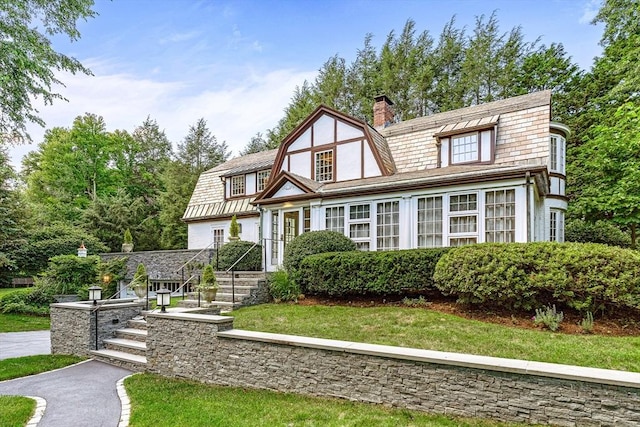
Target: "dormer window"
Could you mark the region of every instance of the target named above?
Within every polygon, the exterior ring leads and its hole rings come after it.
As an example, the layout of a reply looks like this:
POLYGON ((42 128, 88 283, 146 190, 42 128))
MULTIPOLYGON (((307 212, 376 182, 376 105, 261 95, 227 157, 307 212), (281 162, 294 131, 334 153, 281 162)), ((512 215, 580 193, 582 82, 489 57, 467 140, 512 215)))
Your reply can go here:
POLYGON ((239 175, 237 176, 232 176, 231 179, 231 197, 234 197, 241 196, 245 195, 245 176, 243 175, 239 175))
POLYGON ((270 170, 263 170, 265 171, 261 171, 257 172, 257 192, 262 192, 265 188, 270 175, 270 170))
POLYGON ((319 182, 326 182, 333 181, 333 150, 328 150, 315 153, 315 180, 319 182))
POLYGON ((479 160, 479 154, 478 133, 474 131, 474 133, 451 137, 451 163, 454 164, 476 162, 479 160))

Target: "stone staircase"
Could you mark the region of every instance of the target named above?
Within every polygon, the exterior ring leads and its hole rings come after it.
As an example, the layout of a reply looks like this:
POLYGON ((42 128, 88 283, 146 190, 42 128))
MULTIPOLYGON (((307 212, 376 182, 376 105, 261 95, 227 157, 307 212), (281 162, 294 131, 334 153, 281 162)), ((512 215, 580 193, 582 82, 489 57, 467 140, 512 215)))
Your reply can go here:
POLYGON ((105 348, 91 351, 93 358, 107 363, 129 369, 135 372, 140 372, 144 371, 147 363, 146 352, 147 322, 141 315, 127 322, 127 327, 116 330, 114 338, 106 339, 103 341, 105 348))
MULTIPOLYGON (((219 287, 215 300, 208 304, 201 296, 200 307, 217 307, 224 311, 229 311, 242 306, 259 304, 268 301, 268 291, 266 283, 266 276, 264 272, 242 272, 238 271, 233 273, 233 280, 232 273, 216 272, 216 277, 219 287), (235 296, 233 292, 235 288, 235 296)), ((192 292, 187 294, 188 298, 178 303, 179 307, 198 307, 198 292, 192 292)))

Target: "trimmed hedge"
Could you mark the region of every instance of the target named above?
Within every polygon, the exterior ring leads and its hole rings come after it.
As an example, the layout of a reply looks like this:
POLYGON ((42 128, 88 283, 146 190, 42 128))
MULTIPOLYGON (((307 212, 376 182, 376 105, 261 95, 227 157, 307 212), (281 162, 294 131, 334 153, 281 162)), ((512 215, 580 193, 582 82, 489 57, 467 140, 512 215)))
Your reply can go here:
POLYGON ((379 296, 404 295, 408 293, 422 293, 434 290, 433 273, 438 261, 450 248, 438 248, 436 249, 421 249, 381 252, 362 252, 358 251, 322 254, 309 256, 301 261, 298 272, 300 284, 304 291, 311 294, 322 294, 332 296, 365 295, 374 295, 379 296))
POLYGON ((356 244, 350 239, 341 233, 333 231, 323 230, 304 233, 296 237, 286 246, 284 254, 283 266, 293 280, 297 282, 298 278, 297 271, 303 259, 310 255, 333 252, 352 251, 356 251, 356 244))
POLYGON ((595 311, 622 307, 640 309, 640 253, 632 250, 598 244, 535 242, 536 243, 487 244, 471 245, 453 249, 441 258, 435 269, 435 285, 446 295, 454 295, 463 303, 500 306, 509 309, 523 309, 530 310, 550 303, 563 305, 582 311, 595 311))
MULTIPOLYGON (((218 251, 218 271, 227 270, 255 244, 253 242, 245 241, 233 241, 223 245, 218 251)), ((262 245, 257 245, 233 268, 237 271, 262 271, 262 245)))
POLYGON ((626 234, 613 224, 603 221, 589 222, 579 219, 568 220, 565 229, 565 240, 568 242, 593 243, 601 243, 609 245, 613 245, 623 247, 631 247, 631 241, 630 235, 626 234))

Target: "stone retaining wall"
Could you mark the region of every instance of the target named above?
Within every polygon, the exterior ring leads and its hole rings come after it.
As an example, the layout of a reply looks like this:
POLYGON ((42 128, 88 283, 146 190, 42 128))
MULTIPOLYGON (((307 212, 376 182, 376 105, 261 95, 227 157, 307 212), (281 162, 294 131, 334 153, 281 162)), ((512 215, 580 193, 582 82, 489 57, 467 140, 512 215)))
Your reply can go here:
POLYGON ((58 303, 50 305, 51 331, 51 348, 52 354, 70 354, 82 356, 90 356, 90 351, 96 349, 96 316, 97 314, 98 348, 103 348, 103 339, 113 338, 115 330, 125 327, 127 321, 141 314, 144 303, 121 299, 111 302, 100 301, 100 309, 96 312, 92 303, 87 301, 70 303, 58 303))
POLYGON ((182 279, 178 269, 196 255, 195 262, 204 264, 209 263, 212 259, 215 263, 215 249, 204 250, 199 254, 200 250, 174 250, 154 251, 107 253, 100 254, 101 258, 106 261, 118 257, 127 257, 127 272, 125 278, 127 282, 132 279, 137 267, 140 263, 144 264, 150 279, 171 279, 175 280, 182 279))
POLYGON ((385 404, 424 411, 495 419, 510 422, 523 422, 564 425, 640 426, 640 374, 635 373, 412 349, 235 330, 232 317, 166 313, 148 315, 148 371, 167 376, 191 379, 213 384, 257 388, 385 404))

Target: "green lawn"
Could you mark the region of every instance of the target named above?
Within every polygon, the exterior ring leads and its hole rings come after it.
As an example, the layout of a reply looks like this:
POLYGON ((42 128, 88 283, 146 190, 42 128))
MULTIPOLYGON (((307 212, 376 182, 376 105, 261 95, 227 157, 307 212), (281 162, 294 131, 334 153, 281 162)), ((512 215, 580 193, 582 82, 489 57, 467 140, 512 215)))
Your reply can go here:
POLYGON ((18 396, 0 396, 0 426, 7 427, 24 427, 34 412, 36 407, 36 403, 35 400, 29 398, 18 396))
POLYGON ((10 379, 32 375, 57 369, 77 363, 86 359, 81 357, 65 355, 37 355, 31 356, 12 358, 0 360, 0 381, 4 381, 10 379))
POLYGON ((0 314, 0 333, 7 332, 20 332, 42 330, 46 330, 50 329, 50 318, 47 316, 34 316, 14 314, 0 314))
MULTIPOLYGON (((48 316, 34 316, 14 314, 4 314, 0 313, 0 333, 9 332, 19 332, 41 330, 46 330, 50 329, 50 321, 48 316)), ((0 288, 0 298, 4 295, 15 291, 22 288, 0 288)))
POLYGON ((317 337, 341 340, 474 354, 519 359, 640 372, 640 337, 611 337, 592 335, 568 335, 539 330, 527 330, 476 321, 421 308, 387 307, 358 308, 339 306, 305 306, 289 304, 266 304, 233 311, 235 328, 258 331, 317 337))
POLYGON ((125 385, 132 404, 130 427, 181 426, 233 426, 237 427, 270 426, 381 426, 419 426, 446 427, 461 426, 490 427, 514 425, 474 419, 464 419, 426 414, 421 412, 386 408, 382 406, 350 402, 345 400, 315 398, 269 391, 213 386, 182 380, 176 380, 148 374, 141 374, 125 379, 125 385))

